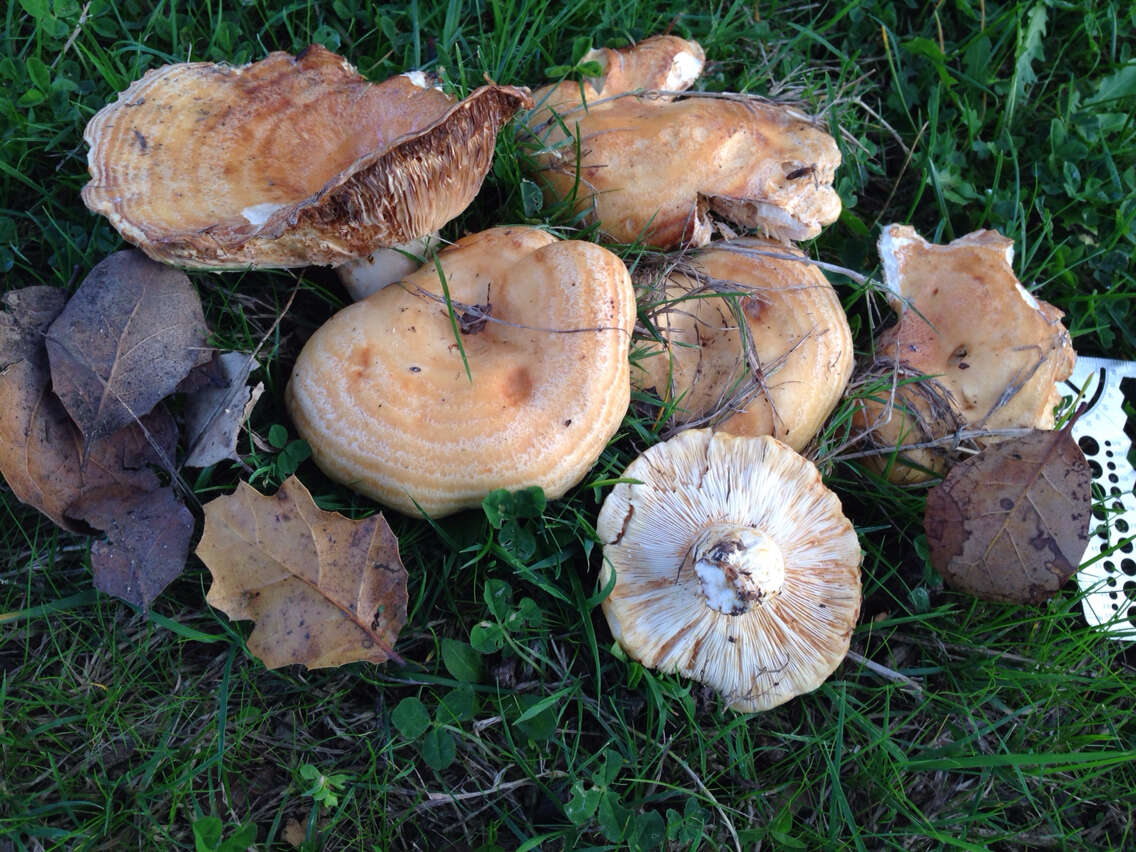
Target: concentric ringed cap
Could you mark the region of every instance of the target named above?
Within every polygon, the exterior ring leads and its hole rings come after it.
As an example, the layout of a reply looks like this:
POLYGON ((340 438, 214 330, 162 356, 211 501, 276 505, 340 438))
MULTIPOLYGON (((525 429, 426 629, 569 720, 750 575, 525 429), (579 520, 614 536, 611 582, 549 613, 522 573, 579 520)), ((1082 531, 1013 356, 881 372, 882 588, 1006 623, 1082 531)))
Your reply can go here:
POLYGON ((289 410, 316 463, 332 478, 406 514, 438 516, 478 505, 491 490, 539 486, 553 500, 585 476, 621 423, 631 398, 628 353, 635 316, 634 293, 626 267, 616 255, 590 242, 563 241, 535 228, 501 227, 465 237, 414 274, 337 313, 312 336, 298 358, 286 394, 289 410))
POLYGON ((717 689, 736 712, 767 710, 819 686, 845 657, 861 603, 858 539, 835 494, 824 486, 814 465, 774 438, 733 436, 691 429, 652 447, 630 465, 622 476, 639 483, 619 483, 606 498, 596 526, 605 551, 599 586, 617 581, 602 606, 614 636, 629 655, 649 667, 694 678, 717 689))
POLYGON ((490 165, 498 128, 530 100, 526 89, 486 85, 458 104, 429 84, 421 73, 402 74, 376 85, 366 80, 343 58, 315 44, 297 57, 276 51, 260 61, 240 67, 205 62, 172 64, 149 71, 91 119, 84 133, 91 179, 81 192, 88 209, 106 216, 121 234, 157 261, 190 268, 256 268, 338 264, 427 235, 464 210, 475 196, 490 165))

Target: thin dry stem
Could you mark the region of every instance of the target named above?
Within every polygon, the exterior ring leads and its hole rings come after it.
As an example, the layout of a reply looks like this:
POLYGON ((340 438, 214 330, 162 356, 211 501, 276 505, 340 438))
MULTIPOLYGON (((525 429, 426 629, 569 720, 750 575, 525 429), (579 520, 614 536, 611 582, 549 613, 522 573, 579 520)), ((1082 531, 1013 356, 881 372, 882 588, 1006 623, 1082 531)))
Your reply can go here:
POLYGON ((850 650, 846 653, 849 659, 862 665, 882 677, 900 684, 904 689, 911 692, 921 698, 923 693, 922 685, 917 681, 909 677, 850 650))
POLYGON ((489 303, 482 305, 465 303, 433 293, 416 284, 412 290, 407 288, 401 282, 396 286, 403 286, 409 293, 438 303, 460 312, 461 323, 471 324, 476 323, 494 323, 518 329, 557 334, 571 334, 606 331, 616 331, 630 335, 631 333, 617 326, 600 326, 562 329, 514 323, 492 315, 492 307, 489 303))

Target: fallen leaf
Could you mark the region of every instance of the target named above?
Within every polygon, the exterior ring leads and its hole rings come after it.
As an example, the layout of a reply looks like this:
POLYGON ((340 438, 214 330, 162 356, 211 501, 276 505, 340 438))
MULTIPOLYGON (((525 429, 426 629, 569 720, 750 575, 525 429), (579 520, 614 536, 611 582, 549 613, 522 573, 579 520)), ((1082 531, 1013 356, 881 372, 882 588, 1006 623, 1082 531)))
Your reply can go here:
POLYGON ((174 393, 192 394, 205 388, 214 388, 224 386, 224 382, 216 353, 209 361, 193 368, 175 389, 174 393))
POLYGON ((274 497, 262 495, 242 480, 232 495, 216 498, 205 505, 205 530, 196 552, 214 577, 206 599, 234 619, 256 620, 247 648, 271 669, 298 662, 313 670, 363 660, 378 663, 398 658, 392 647, 406 618, 407 575, 399 556, 397 540, 380 514, 356 522, 336 513, 320 510, 299 480, 289 476, 274 497))
POLYGON ((260 365, 246 354, 235 352, 226 352, 215 357, 213 362, 219 385, 205 387, 187 395, 185 403, 186 437, 190 449, 184 464, 191 467, 203 468, 227 459, 238 460, 236 445, 240 430, 264 390, 263 382, 251 388, 246 384, 251 370, 260 365))
POLYGON ((199 298, 185 273, 152 261, 137 251, 120 251, 106 258, 94 267, 47 331, 47 345, 54 391, 89 444, 120 429, 153 409, 158 402, 172 393, 192 368, 209 360, 204 319, 199 298))
POLYGON ((1068 427, 1059 431, 1036 430, 1024 436, 1006 440, 955 466, 943 482, 928 493, 925 522, 932 564, 952 587, 986 600, 1037 605, 1052 596, 1075 572, 1087 545, 1091 505, 1091 470, 1068 427))
POLYGON ((84 466, 82 437, 51 389, 47 354, 44 347, 44 332, 66 299, 61 291, 39 287, 5 293, 3 304, 10 309, 0 315, 0 471, 15 495, 22 501, 34 506, 66 530, 80 531, 76 524, 65 517, 65 510, 88 491, 116 484, 148 492, 160 485, 152 467, 170 468, 178 433, 172 418, 160 407, 137 423, 92 443, 84 466))
POLYGON ((67 515, 106 533, 106 538, 92 544, 91 560, 95 588, 147 610, 155 598, 184 570, 194 527, 193 516, 168 487, 146 492, 120 486, 111 486, 88 492, 68 508, 67 515))
POLYGON ((6 310, 0 316, 0 367, 6 370, 9 365, 41 351, 44 334, 46 330, 62 310, 66 302, 66 294, 60 289, 44 286, 34 286, 5 293, 0 301, 6 310))

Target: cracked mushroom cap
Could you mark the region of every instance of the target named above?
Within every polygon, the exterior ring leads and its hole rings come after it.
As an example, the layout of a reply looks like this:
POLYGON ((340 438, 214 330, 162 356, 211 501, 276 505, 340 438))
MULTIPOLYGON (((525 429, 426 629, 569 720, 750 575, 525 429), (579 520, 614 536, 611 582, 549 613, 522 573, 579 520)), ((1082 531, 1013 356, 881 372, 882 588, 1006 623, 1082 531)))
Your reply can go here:
POLYGON ((713 228, 710 213, 780 240, 811 239, 838 217, 842 204, 831 184, 841 156, 835 140, 813 119, 794 108, 751 96, 697 93, 681 98, 636 94, 636 90, 657 88, 661 82, 674 92, 688 87, 701 67, 702 49, 695 43, 670 39, 664 44, 649 40, 605 58, 606 76, 538 89, 528 127, 542 144, 536 159, 549 201, 568 199, 617 242, 642 241, 661 248, 708 243, 713 228))
POLYGON ((81 192, 88 209, 106 216, 121 234, 156 260, 190 268, 282 267, 340 263, 425 236, 461 212, 475 196, 490 165, 498 129, 518 109, 530 104, 527 90, 493 85, 482 87, 459 104, 431 86, 421 71, 404 74, 378 84, 369 83, 343 58, 315 44, 297 57, 279 51, 243 67, 201 62, 174 64, 151 70, 95 115, 85 129, 91 179, 81 192))
POLYGON ((503 227, 468 236, 437 255, 453 307, 449 311, 437 267, 434 263, 336 314, 311 337, 298 358, 286 395, 287 406, 316 463, 333 479, 404 513, 438 516, 478 505, 491 490, 539 486, 554 500, 583 477, 617 429, 630 401, 628 350, 635 317, 634 293, 626 267, 618 257, 593 243, 558 240, 547 232, 523 227, 503 227))
POLYGON ((599 585, 606 588, 614 572, 615 584, 602 606, 614 636, 627 653, 645 666, 690 677, 716 688, 736 712, 764 711, 819 686, 845 657, 860 607, 860 544, 835 494, 824 486, 814 465, 774 438, 732 436, 703 430, 688 430, 649 449, 629 466, 622 477, 639 481, 618 483, 603 503, 596 528, 605 550, 599 585))
POLYGON ((710 424, 716 430, 738 435, 772 435, 799 452, 814 437, 839 400, 853 370, 853 348, 850 328, 839 298, 822 272, 801 252, 785 245, 757 239, 736 239, 688 255, 666 276, 659 309, 648 313, 663 342, 651 340, 632 368, 632 384, 642 389, 653 388, 665 403, 673 403, 672 424, 710 424), (740 330, 745 321, 746 339, 740 330))
MULTIPOLYGON (((1076 357, 1059 309, 1033 296, 1013 275, 1013 241, 994 231, 976 231, 943 246, 927 242, 909 226, 891 225, 885 228, 878 243, 889 302, 899 315, 898 323, 876 338, 874 371, 899 377, 894 404, 883 398, 865 400, 855 420, 860 427, 873 431, 873 442, 884 448, 931 442, 948 437, 960 428, 987 430, 1023 428, 1052 429, 1060 394, 1056 385, 1071 374, 1076 357)), ((888 477, 898 482, 918 482, 948 468, 954 448, 945 440, 940 446, 902 452, 899 463, 887 469, 888 477)), ((988 436, 982 442, 997 442, 999 436, 988 436)))
MULTIPOLYGON (((688 89, 701 74, 705 63, 705 55, 701 46, 696 42, 669 35, 662 35, 648 38, 636 44, 619 49, 601 48, 588 51, 581 59, 581 63, 594 62, 602 66, 601 76, 585 78, 587 82, 598 95, 611 96, 640 89, 679 92, 688 89)), ((575 102, 579 103, 578 91, 575 102)))

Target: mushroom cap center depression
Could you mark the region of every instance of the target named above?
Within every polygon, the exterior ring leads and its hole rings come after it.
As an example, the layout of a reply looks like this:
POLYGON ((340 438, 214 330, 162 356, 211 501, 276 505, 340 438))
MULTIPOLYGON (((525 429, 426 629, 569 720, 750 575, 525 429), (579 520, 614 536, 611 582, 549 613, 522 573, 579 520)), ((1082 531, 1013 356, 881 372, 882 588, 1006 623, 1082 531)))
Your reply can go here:
POLYGON ((755 528, 729 524, 714 524, 702 531, 693 542, 688 559, 700 582, 700 590, 710 608, 727 615, 741 615, 780 592, 785 580, 785 564, 781 549, 771 536, 755 528))

